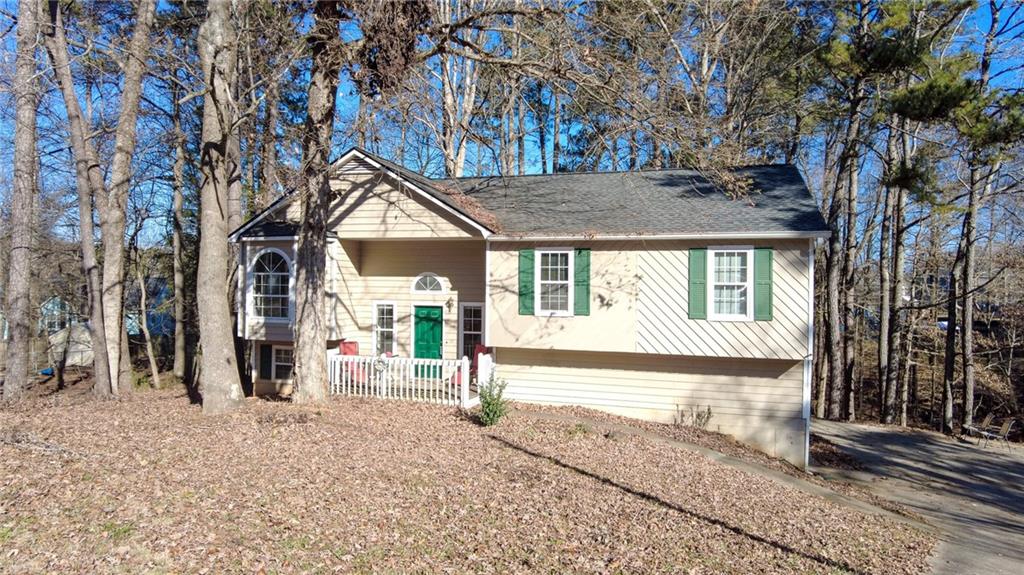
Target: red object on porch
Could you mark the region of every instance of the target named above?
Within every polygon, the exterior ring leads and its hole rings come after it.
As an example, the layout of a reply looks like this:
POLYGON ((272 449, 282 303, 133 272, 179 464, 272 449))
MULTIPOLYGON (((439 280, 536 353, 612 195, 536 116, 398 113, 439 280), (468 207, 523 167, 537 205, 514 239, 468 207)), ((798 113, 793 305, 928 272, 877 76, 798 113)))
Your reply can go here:
POLYGON ((471 359, 471 371, 475 373, 477 366, 479 354, 490 354, 492 349, 481 344, 476 344, 474 349, 473 356, 471 359))
MULTIPOLYGON (((478 358, 481 353, 486 354, 491 353, 491 349, 481 344, 476 344, 474 350, 472 357, 470 359, 470 380, 476 375, 478 367, 478 358)), ((461 385, 461 371, 456 371, 452 379, 453 384, 457 387, 461 385)))
POLYGON ((359 355, 359 346, 358 342, 352 341, 341 341, 339 344, 339 350, 342 355, 359 355))

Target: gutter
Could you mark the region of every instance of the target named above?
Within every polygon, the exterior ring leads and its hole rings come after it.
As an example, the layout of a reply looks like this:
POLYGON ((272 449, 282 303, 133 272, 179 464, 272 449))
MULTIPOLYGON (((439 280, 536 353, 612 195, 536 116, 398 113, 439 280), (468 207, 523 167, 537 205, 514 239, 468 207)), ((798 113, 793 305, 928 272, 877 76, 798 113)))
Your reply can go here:
POLYGON ((590 241, 653 240, 719 240, 742 239, 808 239, 829 238, 831 231, 815 231, 813 232, 734 232, 712 233, 668 234, 626 234, 614 235, 592 234, 560 235, 516 235, 496 234, 487 239, 493 241, 525 242, 542 241, 561 241, 584 240, 590 241))

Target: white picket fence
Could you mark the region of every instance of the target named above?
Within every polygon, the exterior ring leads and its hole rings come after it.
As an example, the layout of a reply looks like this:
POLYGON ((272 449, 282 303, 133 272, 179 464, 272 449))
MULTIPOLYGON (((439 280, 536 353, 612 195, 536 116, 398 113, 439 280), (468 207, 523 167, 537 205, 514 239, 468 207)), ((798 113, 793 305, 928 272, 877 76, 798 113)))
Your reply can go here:
POLYGON ((328 354, 329 388, 332 394, 416 401, 469 408, 479 403, 477 381, 479 375, 484 383, 488 381, 493 370, 493 358, 488 354, 481 354, 478 360, 478 374, 471 374, 471 361, 466 357, 459 359, 434 359, 383 357, 343 355, 332 349, 328 354))

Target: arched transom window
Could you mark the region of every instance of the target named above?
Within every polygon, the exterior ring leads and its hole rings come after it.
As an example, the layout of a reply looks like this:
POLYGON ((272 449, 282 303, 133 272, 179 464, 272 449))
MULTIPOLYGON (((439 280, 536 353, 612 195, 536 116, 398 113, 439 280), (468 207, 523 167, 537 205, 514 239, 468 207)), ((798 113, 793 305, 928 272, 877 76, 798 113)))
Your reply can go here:
POLYGON ((288 259, 277 250, 265 252, 258 256, 253 266, 253 312, 255 316, 265 318, 289 318, 289 308, 290 267, 288 259))
POLYGON ((414 280, 412 288, 412 293, 441 293, 445 292, 443 283, 439 277, 432 273, 425 273, 420 275, 414 280))

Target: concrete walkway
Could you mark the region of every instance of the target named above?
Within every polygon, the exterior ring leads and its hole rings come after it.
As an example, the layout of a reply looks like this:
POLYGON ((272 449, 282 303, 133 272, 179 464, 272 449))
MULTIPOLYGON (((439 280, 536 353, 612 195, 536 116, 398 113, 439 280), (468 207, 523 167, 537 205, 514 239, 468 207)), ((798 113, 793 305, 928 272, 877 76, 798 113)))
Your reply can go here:
POLYGON ((1019 575, 1024 573, 1024 451, 1016 447, 1011 450, 992 444, 983 449, 973 444, 952 440, 936 433, 815 420, 812 424, 812 433, 833 442, 843 451, 857 459, 864 467, 863 471, 845 471, 826 468, 813 469, 827 478, 855 481, 880 495, 902 503, 922 516, 941 531, 941 543, 931 563, 935 574, 1019 575))

